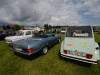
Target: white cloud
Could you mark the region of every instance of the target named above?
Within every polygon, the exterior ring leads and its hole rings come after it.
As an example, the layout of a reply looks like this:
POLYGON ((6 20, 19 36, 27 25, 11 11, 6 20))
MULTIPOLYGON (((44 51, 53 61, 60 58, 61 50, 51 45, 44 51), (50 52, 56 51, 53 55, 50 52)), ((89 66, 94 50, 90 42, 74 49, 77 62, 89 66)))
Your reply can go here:
POLYGON ((0 22, 12 23, 16 23, 24 25, 35 25, 35 23, 38 25, 42 25, 46 23, 56 25, 69 25, 80 24, 80 21, 82 21, 81 17, 82 16, 78 14, 78 11, 82 10, 86 10, 85 15, 93 15, 95 17, 100 17, 100 13, 99 6, 100 8, 99 4, 96 4, 100 1, 98 0, 79 0, 81 1, 77 0, 8 0, 10 1, 1 0, 0 5, 0 22))
POLYGON ((88 0, 84 1, 84 3, 82 5, 82 9, 80 10, 85 10, 87 11, 83 13, 86 15, 92 15, 94 17, 99 17, 100 19, 100 0, 89 0, 87 1, 88 0))

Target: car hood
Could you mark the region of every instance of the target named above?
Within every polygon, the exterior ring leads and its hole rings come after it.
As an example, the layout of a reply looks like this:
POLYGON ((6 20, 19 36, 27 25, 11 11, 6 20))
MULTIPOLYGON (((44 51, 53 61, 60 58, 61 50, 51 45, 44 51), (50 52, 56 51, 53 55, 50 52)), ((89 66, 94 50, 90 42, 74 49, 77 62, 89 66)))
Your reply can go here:
POLYGON ((41 40, 42 42, 43 38, 29 38, 27 39, 19 40, 12 43, 10 44, 12 45, 16 45, 23 48, 31 48, 29 47, 33 46, 31 47, 36 46, 40 43, 41 40))
POLYGON ((4 39, 7 40, 11 40, 21 38, 26 37, 24 36, 8 36, 4 39))

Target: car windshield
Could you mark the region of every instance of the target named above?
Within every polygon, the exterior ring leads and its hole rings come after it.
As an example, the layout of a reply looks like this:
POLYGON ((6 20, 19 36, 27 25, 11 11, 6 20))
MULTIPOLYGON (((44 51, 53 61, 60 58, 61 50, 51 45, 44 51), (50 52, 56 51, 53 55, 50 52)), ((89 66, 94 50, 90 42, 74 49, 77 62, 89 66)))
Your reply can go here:
POLYGON ((92 32, 91 28, 87 28, 83 27, 84 28, 80 27, 71 27, 73 28, 69 28, 67 31, 66 36, 69 37, 92 37, 92 32))
POLYGON ((41 32, 39 33, 35 33, 34 32, 33 37, 41 38, 45 38, 49 37, 54 36, 51 32, 41 32))
POLYGON ((19 32, 16 32, 16 36, 23 36, 24 34, 25 33, 21 31, 17 31, 19 32))

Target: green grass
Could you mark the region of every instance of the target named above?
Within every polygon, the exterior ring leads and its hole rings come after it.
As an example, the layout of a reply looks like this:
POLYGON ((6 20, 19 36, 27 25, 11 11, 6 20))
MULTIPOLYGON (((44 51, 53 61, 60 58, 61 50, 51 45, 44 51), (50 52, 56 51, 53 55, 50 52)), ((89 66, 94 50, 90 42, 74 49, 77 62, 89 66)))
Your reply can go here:
MULTIPOLYGON (((14 52, 12 51, 11 51, 9 46, 6 43, 5 45, 5 40, 1 41, 0 42, 0 75, 100 75, 100 60, 97 65, 88 64, 80 62, 67 59, 59 57, 59 52, 61 43, 59 43, 52 47, 46 55, 42 55, 39 53, 35 55, 34 55, 31 57, 24 56, 12 53, 14 52)), ((100 42, 100 34, 96 33, 95 34, 95 40, 98 42, 100 42)), ((62 41, 64 37, 64 34, 60 35, 62 36, 62 41)))

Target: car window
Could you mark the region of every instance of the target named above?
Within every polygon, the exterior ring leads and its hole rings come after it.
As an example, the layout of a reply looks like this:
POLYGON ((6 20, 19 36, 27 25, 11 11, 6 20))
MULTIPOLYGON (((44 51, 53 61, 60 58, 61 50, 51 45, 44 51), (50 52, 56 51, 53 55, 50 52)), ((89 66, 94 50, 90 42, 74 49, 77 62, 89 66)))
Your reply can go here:
POLYGON ((92 30, 90 29, 86 30, 88 29, 69 29, 71 30, 67 30, 66 36, 69 37, 92 37, 92 30))
POLYGON ((49 37, 52 37, 53 35, 53 33, 48 31, 44 33, 49 37))
POLYGON ((27 35, 31 35, 31 31, 27 31, 26 34, 27 35))
POLYGON ((16 36, 23 36, 24 34, 25 33, 21 31, 17 31, 19 32, 16 32, 16 36))
POLYGON ((33 37, 38 38, 47 38, 48 36, 46 34, 42 33, 34 33, 32 37, 35 38, 33 37))

